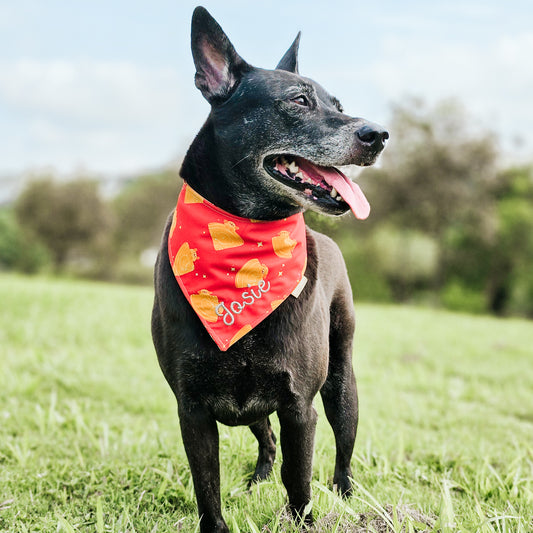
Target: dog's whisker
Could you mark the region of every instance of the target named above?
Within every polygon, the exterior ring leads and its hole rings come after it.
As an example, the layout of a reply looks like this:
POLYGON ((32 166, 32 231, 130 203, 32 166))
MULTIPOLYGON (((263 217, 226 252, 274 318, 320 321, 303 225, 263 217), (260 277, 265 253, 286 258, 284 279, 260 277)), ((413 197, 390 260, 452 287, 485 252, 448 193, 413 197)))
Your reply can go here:
POLYGON ((252 156, 251 152, 250 154, 248 154, 244 157, 242 158, 236 163, 232 166, 232 170, 233 169, 248 158, 252 156))

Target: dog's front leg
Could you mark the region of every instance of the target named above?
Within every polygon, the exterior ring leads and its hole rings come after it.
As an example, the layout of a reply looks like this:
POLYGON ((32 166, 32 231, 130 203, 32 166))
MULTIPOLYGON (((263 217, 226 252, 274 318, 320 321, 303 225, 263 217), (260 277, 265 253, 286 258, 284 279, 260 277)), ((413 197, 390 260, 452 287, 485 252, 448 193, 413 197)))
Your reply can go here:
POLYGON ((353 349, 353 339, 355 327, 355 320, 352 297, 348 279, 345 277, 345 289, 331 305, 330 340, 330 347, 328 377, 320 390, 326 415, 334 433, 336 445, 336 458, 333 485, 345 498, 352 494, 352 481, 353 475, 350 465, 356 436, 358 421, 358 402, 356 382, 352 365, 353 349))
POLYGON ((350 464, 356 436, 358 421, 358 406, 356 382, 351 365, 347 363, 345 375, 337 376, 329 376, 321 391, 321 394, 326 415, 333 429, 336 445, 336 456, 333 486, 342 496, 349 497, 353 491, 351 479, 353 476, 350 464))
POLYGON ((217 423, 205 408, 198 407, 192 410, 180 407, 178 408, 182 436, 193 479, 200 520, 200 533, 229 533, 229 529, 222 516, 221 510, 220 487, 219 440, 217 423))
POLYGON ((313 519, 311 512, 306 513, 305 509, 311 498, 311 489, 310 485, 312 474, 312 464, 314 444, 314 439, 317 416, 315 409, 310 404, 299 410, 288 408, 277 411, 280 422, 280 432, 283 461, 281 469, 282 480, 288 493, 289 506, 294 517, 298 519, 304 519, 306 523, 312 523, 313 519))

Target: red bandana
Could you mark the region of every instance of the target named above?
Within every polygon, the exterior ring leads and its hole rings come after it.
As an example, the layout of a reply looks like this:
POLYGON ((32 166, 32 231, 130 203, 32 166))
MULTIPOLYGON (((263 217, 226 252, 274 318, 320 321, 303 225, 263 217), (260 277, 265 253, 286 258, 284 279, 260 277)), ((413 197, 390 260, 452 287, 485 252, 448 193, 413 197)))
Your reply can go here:
POLYGON ((259 221, 234 216, 207 201, 185 183, 179 196, 168 239, 168 253, 174 274, 185 296, 220 349, 224 351, 250 331, 264 319, 292 293, 298 296, 306 281, 304 274, 307 258, 305 225, 302 213, 281 220, 271 221, 259 221))

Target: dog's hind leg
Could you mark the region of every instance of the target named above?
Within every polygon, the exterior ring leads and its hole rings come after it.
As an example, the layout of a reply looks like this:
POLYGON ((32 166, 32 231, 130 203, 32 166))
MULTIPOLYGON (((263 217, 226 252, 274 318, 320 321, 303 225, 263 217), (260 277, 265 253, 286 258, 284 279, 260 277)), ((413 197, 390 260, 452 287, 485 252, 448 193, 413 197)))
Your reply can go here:
POLYGON ((249 426, 258 441, 259 447, 257 464, 253 475, 249 483, 249 487, 253 483, 267 478, 272 469, 276 454, 276 437, 271 427, 270 422, 268 417, 267 417, 249 426))
POLYGON ((353 487, 349 478, 353 478, 350 463, 355 442, 358 420, 358 403, 356 383, 352 363, 353 335, 355 327, 355 321, 350 291, 343 297, 336 299, 331 308, 330 345, 330 354, 328 376, 321 390, 321 394, 326 415, 334 433, 336 445, 336 457, 333 483, 335 488, 344 496, 350 496, 353 487))
POLYGON ((201 533, 229 533, 229 529, 222 516, 221 509, 220 485, 219 446, 218 426, 214 418, 204 409, 200 407, 192 410, 184 409, 179 405, 179 416, 183 442, 191 470, 197 501, 201 533))

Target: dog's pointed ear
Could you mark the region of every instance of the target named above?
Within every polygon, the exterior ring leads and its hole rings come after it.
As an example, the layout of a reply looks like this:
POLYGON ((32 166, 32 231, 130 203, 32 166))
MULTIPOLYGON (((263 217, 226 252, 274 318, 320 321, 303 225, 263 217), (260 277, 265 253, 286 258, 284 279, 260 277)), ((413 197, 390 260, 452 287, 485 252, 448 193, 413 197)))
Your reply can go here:
POLYGON ((276 67, 277 70, 283 70, 297 74, 299 74, 298 69, 298 52, 301 33, 302 32, 298 32, 297 36, 290 47, 284 55, 276 67))
POLYGON ((196 69, 195 80, 196 86, 210 103, 220 102, 227 98, 239 81, 243 73, 250 67, 237 53, 223 30, 205 8, 199 6, 193 11, 191 30, 191 43, 192 53, 196 69))

